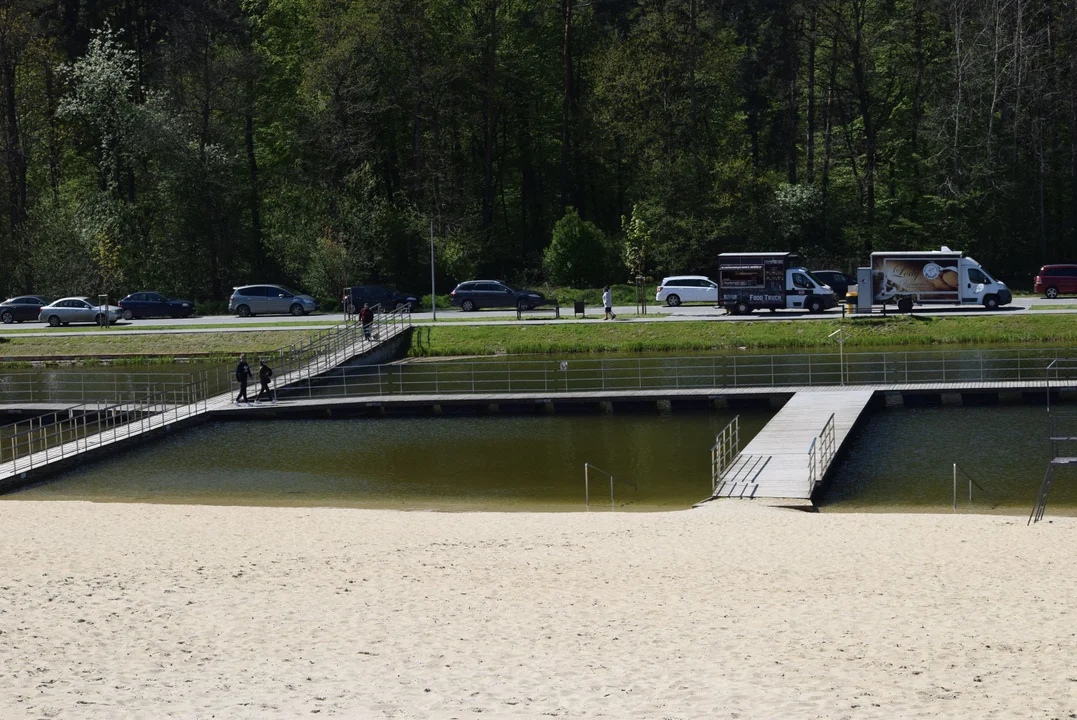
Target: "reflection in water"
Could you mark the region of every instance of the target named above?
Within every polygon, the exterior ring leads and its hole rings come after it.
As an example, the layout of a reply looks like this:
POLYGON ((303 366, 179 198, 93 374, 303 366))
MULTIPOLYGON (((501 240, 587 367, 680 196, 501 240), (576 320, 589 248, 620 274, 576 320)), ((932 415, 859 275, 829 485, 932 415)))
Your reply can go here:
MULTIPOLYGON (((953 511, 953 464, 958 463, 958 511, 1027 513, 1031 510, 1051 454, 1048 413, 1044 407, 1005 406, 1001 407, 942 407, 884 410, 867 417, 856 433, 848 440, 846 457, 836 465, 830 482, 818 504, 825 510, 899 509, 953 511), (969 480, 966 472, 974 478, 973 501, 969 504, 969 480)), ((1049 497, 1047 514, 1077 510, 1077 471, 1064 469, 1058 472, 1049 497)), ((1077 454, 1077 442, 1058 448, 1061 454, 1077 454)), ((1077 421, 1064 432, 1077 437, 1077 421)))
MULTIPOLYGON (((734 412, 703 413, 465 417, 233 422, 208 424, 79 469, 5 497, 9 499, 55 499, 269 505, 324 505, 432 509, 583 510, 585 461, 638 485, 637 490, 619 484, 614 488, 619 509, 681 509, 710 495, 710 449, 716 433, 734 417, 734 412)), ((745 445, 770 417, 770 412, 741 412, 741 445, 745 445)), ((591 475, 592 509, 609 508, 609 482, 604 476, 591 475)))

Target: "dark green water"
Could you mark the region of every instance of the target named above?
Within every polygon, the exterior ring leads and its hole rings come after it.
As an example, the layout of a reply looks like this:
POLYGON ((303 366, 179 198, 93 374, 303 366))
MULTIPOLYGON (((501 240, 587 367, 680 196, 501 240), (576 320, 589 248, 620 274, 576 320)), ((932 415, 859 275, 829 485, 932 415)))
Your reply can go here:
MULTIPOLYGON (((584 462, 590 462, 637 486, 636 490, 621 483, 614 485, 618 510, 670 510, 686 508, 710 495, 710 450, 716 433, 735 416, 733 412, 661 414, 640 414, 414 418, 240 422, 208 424, 79 469, 3 498, 7 500, 34 499, 269 505, 316 505, 441 510, 584 510, 584 462)), ((608 478, 591 472, 591 510, 610 509, 608 478)), ((740 412, 742 446, 770 419, 771 412, 740 412)))
MULTIPOLYGON (((885 409, 870 415, 847 442, 847 455, 835 468, 829 485, 817 504, 824 510, 887 511, 906 510, 953 512, 954 462, 965 472, 958 472, 958 511, 1024 513, 1031 511, 1051 453, 1049 416, 1045 407, 1006 406, 1002 407, 945 407, 885 409), (969 474, 974 478, 973 501, 969 502, 969 474)), ((1077 513, 1077 471, 1063 470, 1057 473, 1050 494, 1047 514, 1077 513)), ((1068 435, 1077 436, 1077 421, 1058 425, 1068 435)), ((1060 454, 1077 455, 1077 442, 1059 448, 1060 454)))

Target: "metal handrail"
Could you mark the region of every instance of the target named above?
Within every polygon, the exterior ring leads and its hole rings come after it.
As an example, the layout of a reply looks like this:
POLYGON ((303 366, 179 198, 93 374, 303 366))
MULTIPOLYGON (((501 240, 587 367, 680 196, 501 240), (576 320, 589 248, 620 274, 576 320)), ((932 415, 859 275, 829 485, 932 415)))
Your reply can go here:
POLYGON ((739 414, 717 434, 715 442, 711 449, 712 469, 712 495, 715 491, 722 475, 736 460, 740 453, 739 428, 739 414))
POLYGON ((959 470, 968 479, 969 483, 968 489, 969 493, 969 503, 973 503, 973 487, 978 488, 981 492, 986 493, 985 488, 978 482, 966 471, 955 462, 953 465, 953 510, 957 511, 957 483, 959 470))
POLYGON ((615 509, 614 486, 615 482, 620 482, 629 486, 634 489, 638 489, 635 483, 622 479, 616 479, 613 474, 589 463, 585 462, 584 466, 585 476, 585 506, 589 508, 589 470, 593 469, 608 476, 610 484, 610 494, 611 510, 615 509))
MULTIPOLYGON (((323 397, 423 394, 522 392, 549 394, 573 392, 632 390, 673 390, 723 388, 838 385, 844 375, 846 385, 913 385, 938 382, 1013 381, 1044 381, 1043 373, 1049 364, 1060 359, 1053 354, 1022 351, 989 352, 944 351, 930 352, 844 354, 844 368, 839 353, 784 355, 742 355, 564 360, 522 360, 440 361, 344 368, 319 382, 316 394, 323 397)), ((1056 371, 1059 380, 1068 374, 1056 371)), ((1077 370, 1072 378, 1077 385, 1077 370)))
POLYGON ((191 382, 193 375, 188 373, 112 372, 24 371, 9 371, 0 374, 0 402, 67 402, 84 403, 94 401, 110 402, 137 398, 151 387, 166 386, 181 387, 191 382))
POLYGON ((808 494, 812 494, 818 484, 825 476, 834 457, 836 446, 834 421, 836 416, 832 413, 818 436, 812 439, 808 452, 808 494))

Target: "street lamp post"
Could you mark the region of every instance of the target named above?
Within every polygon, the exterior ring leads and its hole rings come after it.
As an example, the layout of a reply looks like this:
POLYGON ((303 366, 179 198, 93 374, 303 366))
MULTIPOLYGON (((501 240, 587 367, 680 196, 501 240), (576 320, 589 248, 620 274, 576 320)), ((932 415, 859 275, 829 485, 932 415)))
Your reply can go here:
POLYGON ((433 319, 436 323, 436 300, 435 277, 435 267, 434 263, 435 259, 434 242, 434 222, 432 217, 430 223, 430 262, 431 284, 431 300, 433 319))

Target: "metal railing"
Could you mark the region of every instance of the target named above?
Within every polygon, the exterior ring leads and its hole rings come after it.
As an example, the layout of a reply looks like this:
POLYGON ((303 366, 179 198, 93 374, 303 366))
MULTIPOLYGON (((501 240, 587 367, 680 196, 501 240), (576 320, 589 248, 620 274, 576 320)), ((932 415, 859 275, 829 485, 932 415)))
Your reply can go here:
MULTIPOLYGON (((945 382, 989 382, 1012 381, 1045 382, 1045 371, 1060 353, 1073 354, 1073 349, 1033 351, 1007 350, 888 352, 802 354, 697 356, 693 357, 562 360, 524 360, 438 361, 339 368, 319 379, 316 387, 302 389, 302 397, 335 397, 401 394, 526 393, 556 394, 578 392, 641 390, 666 391, 671 390, 840 385, 844 376, 845 385, 910 385, 945 382)), ((1055 383, 1067 381, 1077 385, 1077 364, 1071 373, 1056 373, 1055 383)))
POLYGON ((80 404, 90 402, 114 402, 136 399, 154 388, 182 387, 192 382, 193 376, 188 373, 123 372, 32 371, 5 371, 0 376, 0 403, 40 403, 71 402, 80 404))
POLYGON ((968 496, 969 504, 973 503, 973 487, 978 488, 981 492, 986 494, 986 490, 964 469, 959 467, 958 463, 953 463, 953 509, 955 512, 958 508, 958 476, 959 472, 968 479, 968 496))
POLYGON ((832 413, 818 436, 812 440, 808 453, 808 489, 809 497, 816 487, 823 479, 833 459, 836 450, 834 421, 835 417, 832 413))
POLYGON ((615 478, 611 473, 589 463, 585 463, 584 467, 585 475, 585 506, 589 508, 589 470, 595 470, 609 477, 610 498, 611 510, 615 509, 615 494, 614 490, 615 482, 620 482, 634 489, 638 489, 636 485, 630 481, 615 478))
POLYGON ((136 399, 113 404, 90 403, 0 427, 0 463, 12 463, 7 469, 12 475, 22 472, 157 428, 165 427, 173 422, 205 412, 211 392, 207 374, 201 373, 197 379, 183 386, 155 389, 136 399))
POLYGON ((739 414, 724 428, 717 435, 714 444, 711 449, 712 471, 712 494, 716 491, 722 475, 733 463, 740 453, 739 426, 739 414))
MULTIPOLYGON (((314 389, 325 385, 326 381, 320 377, 356 356, 364 354, 411 327, 411 310, 407 305, 388 312, 375 312, 373 322, 365 325, 359 322, 356 316, 311 337, 306 341, 283 347, 268 356, 268 362, 274 373, 272 386, 275 397, 314 397, 314 389)), ((239 387, 234 375, 230 377, 228 388, 233 397, 239 387)), ((348 369, 343 367, 340 371, 346 385, 348 369)), ((258 359, 251 358, 252 372, 256 372, 258 359)))

